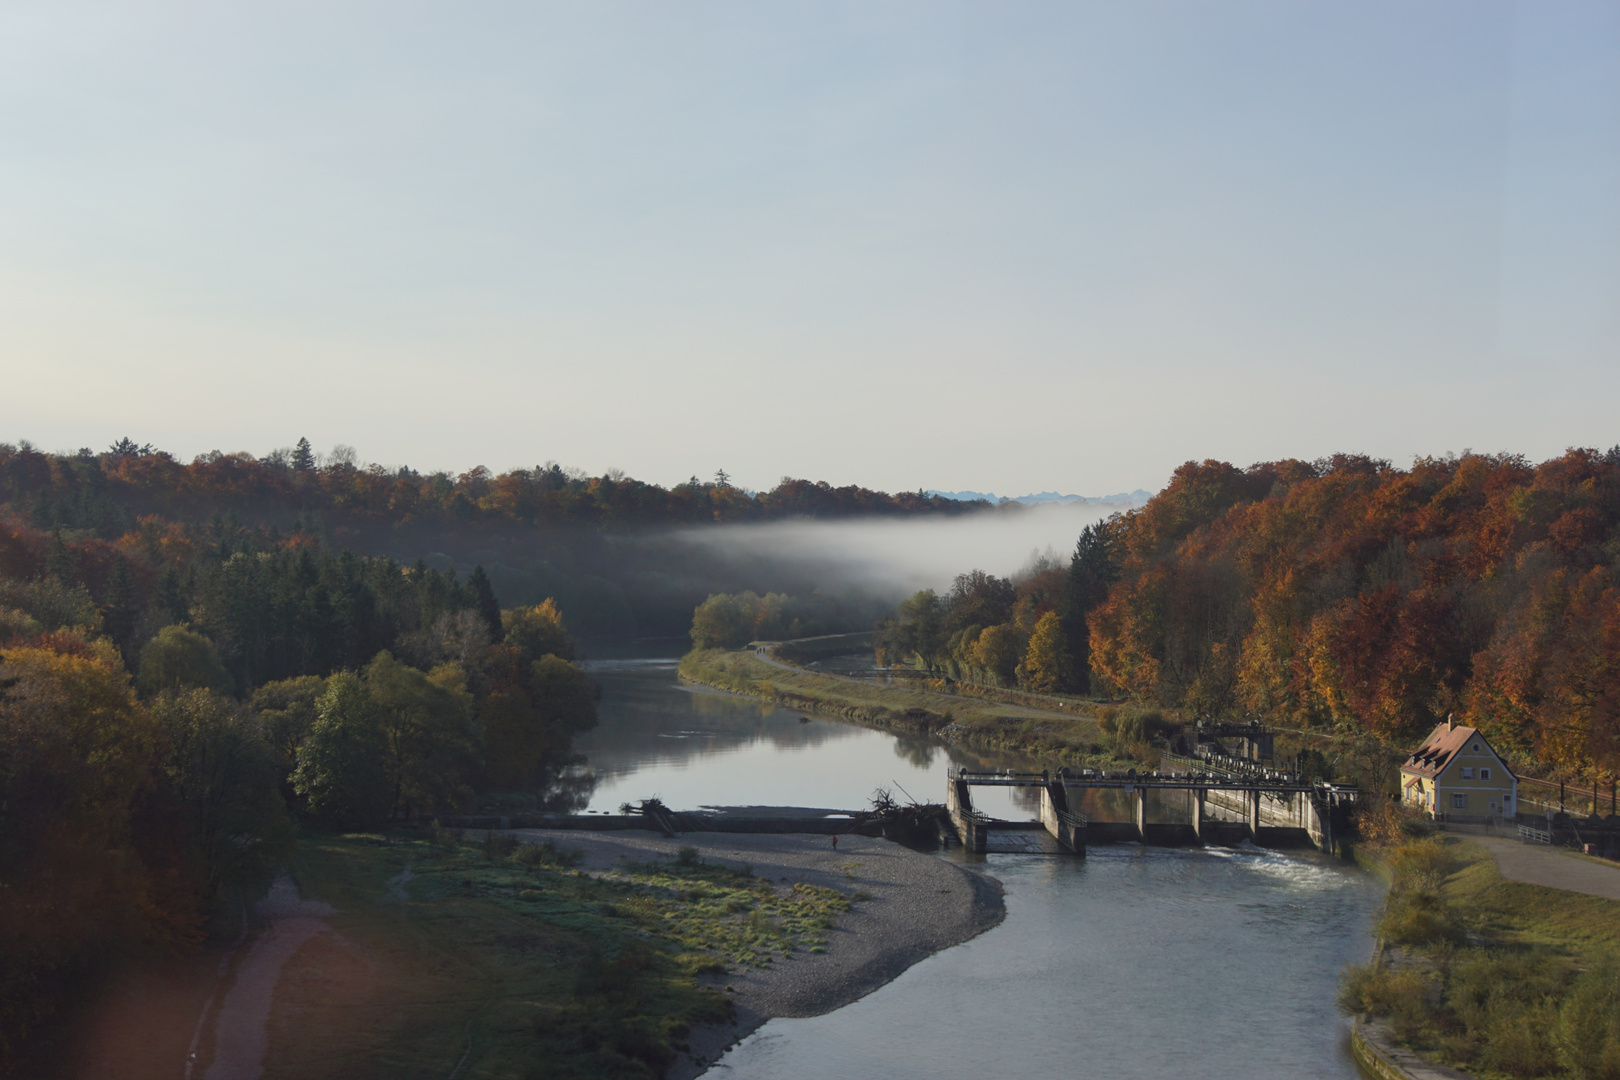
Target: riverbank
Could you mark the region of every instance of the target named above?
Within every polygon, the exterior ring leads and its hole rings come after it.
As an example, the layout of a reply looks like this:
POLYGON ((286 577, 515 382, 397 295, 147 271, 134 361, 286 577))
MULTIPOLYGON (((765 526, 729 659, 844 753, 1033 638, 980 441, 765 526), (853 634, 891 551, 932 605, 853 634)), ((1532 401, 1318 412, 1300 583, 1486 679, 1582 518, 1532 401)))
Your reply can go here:
POLYGON ((783 891, 800 884, 833 890, 853 901, 829 926, 821 951, 798 951, 764 965, 731 965, 729 971, 704 974, 701 982, 724 993, 734 1009, 726 1022, 694 1026, 685 1039, 689 1046, 667 1072, 667 1080, 692 1080, 726 1049, 773 1017, 817 1016, 852 1003, 884 985, 927 956, 967 940, 998 924, 1005 914, 1000 885, 994 878, 881 839, 842 835, 834 849, 830 837, 804 834, 760 835, 726 833, 684 833, 672 840, 647 832, 519 831, 513 835, 582 853, 581 869, 608 879, 626 865, 679 859, 684 848, 688 857, 732 870, 743 870, 783 891))
POLYGON ((733 1043, 773 1016, 814 1016, 858 1000, 928 955, 977 935, 1004 917, 999 883, 950 863, 875 838, 808 835, 685 834, 673 841, 649 832, 428 833, 404 830, 378 834, 305 834, 290 871, 258 906, 255 931, 235 947, 178 968, 172 963, 132 967, 90 1007, 50 1076, 71 1080, 109 1075, 224 1080, 266 1075, 335 1080, 369 1076, 431 1080, 460 1075, 586 1080, 691 1080, 733 1043))
POLYGON ((829 714, 866 727, 936 738, 980 750, 1016 754, 1070 766, 1124 764, 1109 749, 1096 720, 1090 716, 907 687, 878 685, 865 680, 845 679, 783 664, 772 664, 749 651, 695 650, 681 659, 678 673, 689 682, 763 699, 787 708, 829 714))
POLYGON ((1371 961, 1347 969, 1340 993, 1341 1007, 1359 1016, 1357 1054, 1375 1075, 1456 1078, 1471 1074, 1549 1077, 1576 1077, 1595 1060, 1620 1053, 1620 1040, 1588 1021, 1612 1009, 1620 977, 1620 900, 1552 887, 1504 876, 1490 847, 1451 835, 1424 836, 1412 825, 1401 839, 1357 847, 1357 860, 1381 873, 1390 886, 1379 928, 1380 946, 1371 961))

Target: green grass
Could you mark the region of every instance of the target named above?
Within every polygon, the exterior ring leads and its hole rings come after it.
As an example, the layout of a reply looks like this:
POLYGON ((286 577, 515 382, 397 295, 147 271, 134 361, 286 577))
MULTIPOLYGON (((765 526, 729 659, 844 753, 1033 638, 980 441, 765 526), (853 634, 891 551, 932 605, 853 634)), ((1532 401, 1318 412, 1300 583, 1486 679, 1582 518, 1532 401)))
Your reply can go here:
POLYGON ((1387 943, 1404 947, 1408 958, 1397 968, 1378 960, 1346 970, 1339 1002, 1344 1011, 1388 1017, 1394 1036, 1430 1059, 1466 1069, 1483 1080, 1513 1077, 1620 1079, 1620 902, 1503 879, 1488 849, 1454 837, 1412 838, 1373 853, 1392 884, 1378 932, 1387 943))
POLYGON ((1047 759, 1057 764, 1084 765, 1142 764, 1121 758, 1104 748, 1105 740, 1094 717, 1079 715, 1021 715, 1023 707, 977 696, 967 699, 921 689, 833 679, 803 669, 786 670, 763 663, 751 651, 695 650, 682 659, 679 672, 690 681, 765 699, 790 708, 831 713, 858 724, 913 734, 942 736, 969 746, 1047 759))
POLYGON ((1573 892, 1506 880, 1501 876, 1489 851, 1481 846, 1449 837, 1445 847, 1454 862, 1441 890, 1442 897, 1460 913, 1466 927, 1488 939, 1508 945, 1547 947, 1575 961, 1596 950, 1620 950, 1620 902, 1573 892))
POLYGON ((535 858, 532 848, 462 843, 442 833, 433 837, 305 835, 291 869, 301 892, 339 909, 328 921, 337 933, 316 938, 287 965, 272 1013, 268 1077, 446 1077, 466 1054, 458 1078, 641 1078, 659 1076, 680 1050, 692 1024, 726 1019, 730 1002, 702 980, 736 965, 765 965, 800 951, 820 951, 830 922, 850 901, 837 891, 799 884, 781 888, 742 872, 697 861, 626 865, 599 877, 568 868, 566 851, 535 858))

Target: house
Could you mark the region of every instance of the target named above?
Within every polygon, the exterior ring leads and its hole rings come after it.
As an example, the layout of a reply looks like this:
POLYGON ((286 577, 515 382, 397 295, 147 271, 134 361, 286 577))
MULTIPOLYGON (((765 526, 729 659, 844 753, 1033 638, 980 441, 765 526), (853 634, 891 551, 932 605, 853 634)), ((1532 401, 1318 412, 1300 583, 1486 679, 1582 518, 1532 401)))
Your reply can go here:
POLYGON ((1422 746, 1413 753, 1402 766, 1402 803, 1423 809, 1438 819, 1468 822, 1483 822, 1495 819, 1513 820, 1517 809, 1517 778, 1476 729, 1456 724, 1449 718, 1437 726, 1422 746))

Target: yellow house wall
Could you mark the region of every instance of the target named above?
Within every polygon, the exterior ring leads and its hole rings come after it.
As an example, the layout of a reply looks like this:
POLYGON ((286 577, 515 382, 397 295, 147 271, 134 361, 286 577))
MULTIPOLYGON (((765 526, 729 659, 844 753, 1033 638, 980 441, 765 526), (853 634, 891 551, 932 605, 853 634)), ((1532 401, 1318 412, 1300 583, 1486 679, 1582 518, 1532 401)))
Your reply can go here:
POLYGON ((1420 777, 1417 786, 1406 790, 1406 801, 1416 803, 1431 811, 1483 817, 1491 812, 1491 800, 1495 800, 1497 814, 1517 812, 1516 782, 1507 768, 1482 739, 1472 740, 1459 751, 1436 778, 1420 777), (1453 808, 1452 794, 1467 794, 1469 804, 1464 808, 1453 808), (1491 770, 1491 780, 1481 780, 1479 771, 1482 767, 1491 770), (1465 767, 1473 770, 1472 779, 1462 779, 1465 767), (1477 743, 1479 751, 1472 749, 1477 743))

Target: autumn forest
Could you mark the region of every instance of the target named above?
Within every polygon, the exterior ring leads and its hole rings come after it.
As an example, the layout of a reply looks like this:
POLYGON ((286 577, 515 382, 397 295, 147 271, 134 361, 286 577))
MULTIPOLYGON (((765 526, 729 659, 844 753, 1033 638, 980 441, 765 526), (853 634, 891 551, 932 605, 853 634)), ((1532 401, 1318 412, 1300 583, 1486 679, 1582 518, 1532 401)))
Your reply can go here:
POLYGON ((299 829, 430 818, 496 793, 553 809, 578 804, 570 779, 574 737, 595 723, 595 690, 578 662, 578 641, 688 632, 700 647, 873 627, 879 657, 964 681, 1311 730, 1363 733, 1402 747, 1449 713, 1484 730, 1512 759, 1576 776, 1620 770, 1620 451, 1574 450, 1538 465, 1508 454, 1419 459, 1408 468, 1356 455, 1249 465, 1189 461, 1147 505, 1087 526, 1067 559, 1039 559, 1011 578, 970 569, 942 594, 926 589, 903 601, 822 590, 810 571, 773 570, 673 541, 676 531, 764 521, 1016 513, 1016 508, 788 479, 767 493, 741 491, 723 474, 666 489, 613 473, 594 478, 555 466, 454 475, 360 466, 344 448, 319 458, 306 442, 263 456, 210 453, 188 463, 124 439, 104 451, 56 454, 0 443, 0 1065, 20 1052, 97 960, 134 941, 181 949, 200 942, 234 897, 257 894, 280 866, 299 829))
POLYGON ((1408 470, 1361 456, 1261 463, 1242 469, 1218 461, 1188 462, 1146 506, 1085 529, 1067 566, 1039 565, 1015 581, 976 571, 960 575, 949 594, 917 593, 879 627, 878 644, 888 657, 977 682, 1153 703, 1201 716, 1260 719, 1296 729, 1365 731, 1401 748, 1450 715, 1487 733, 1512 759, 1573 776, 1620 769, 1620 447, 1605 452, 1577 449, 1538 465, 1507 454, 1418 459, 1408 470))

